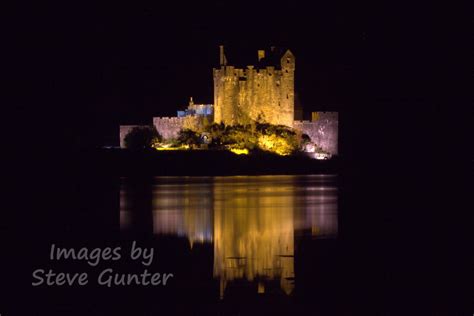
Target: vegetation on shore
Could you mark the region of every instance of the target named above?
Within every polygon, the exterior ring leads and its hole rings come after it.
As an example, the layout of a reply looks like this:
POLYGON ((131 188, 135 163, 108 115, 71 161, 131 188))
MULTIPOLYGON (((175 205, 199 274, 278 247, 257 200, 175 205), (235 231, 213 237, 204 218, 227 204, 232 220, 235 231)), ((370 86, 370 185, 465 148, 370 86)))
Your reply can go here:
POLYGON ((141 150, 149 148, 153 148, 159 145, 162 140, 162 136, 158 132, 154 126, 150 126, 142 127, 144 126, 139 126, 134 128, 124 137, 125 147, 132 150, 141 150))
POLYGON ((229 125, 213 123, 211 124, 206 124, 200 132, 185 128, 180 131, 177 138, 163 142, 161 136, 153 126, 147 127, 135 127, 125 138, 125 144, 127 148, 136 149, 153 148, 157 150, 200 149, 228 150, 237 154, 249 154, 261 151, 286 156, 307 150, 307 146, 312 145, 311 140, 306 134, 302 134, 288 127, 280 125, 273 125, 265 123, 254 123, 246 125, 229 125))

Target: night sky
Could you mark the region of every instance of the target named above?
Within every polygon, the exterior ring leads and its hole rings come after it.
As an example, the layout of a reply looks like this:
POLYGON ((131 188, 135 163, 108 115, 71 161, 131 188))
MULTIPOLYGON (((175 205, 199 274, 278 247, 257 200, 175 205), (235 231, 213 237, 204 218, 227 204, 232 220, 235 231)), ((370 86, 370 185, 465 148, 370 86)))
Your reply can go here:
POLYGON ((87 148, 105 145, 118 145, 118 125, 151 123, 152 116, 175 116, 177 110, 186 106, 191 95, 196 102, 213 103, 212 70, 218 63, 218 45, 223 44, 230 64, 245 65, 255 63, 257 49, 279 46, 290 48, 296 56, 296 91, 306 114, 313 110, 334 110, 342 112, 341 122, 348 118, 354 121, 340 126, 358 125, 355 120, 372 124, 380 111, 383 117, 374 121, 390 119, 411 111, 416 116, 433 110, 444 92, 435 76, 451 71, 438 61, 439 53, 445 49, 439 44, 448 34, 438 31, 437 17, 429 7, 354 3, 350 5, 298 2, 277 3, 256 1, 229 2, 225 1, 183 3, 177 2, 99 6, 75 6, 51 7, 40 5, 22 13, 29 23, 19 25, 16 39, 24 49, 17 53, 26 71, 34 70, 31 85, 40 94, 27 102, 34 112, 50 125, 63 125, 66 142, 73 147, 87 148))

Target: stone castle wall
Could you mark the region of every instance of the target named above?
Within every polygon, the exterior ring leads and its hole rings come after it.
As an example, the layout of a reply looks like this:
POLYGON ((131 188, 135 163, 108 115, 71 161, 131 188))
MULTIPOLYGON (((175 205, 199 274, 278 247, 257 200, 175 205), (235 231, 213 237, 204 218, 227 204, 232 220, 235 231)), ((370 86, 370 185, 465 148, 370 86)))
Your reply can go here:
POLYGON ((153 117, 153 124, 160 135, 166 140, 173 139, 177 138, 179 131, 183 128, 184 124, 184 117, 153 117))
POLYGON ((147 125, 121 125, 120 124, 119 129, 120 148, 125 148, 125 137, 133 128, 138 127, 147 127, 147 125))
POLYGON ((254 69, 252 65, 245 69, 241 69, 230 66, 222 66, 218 69, 214 69, 213 73, 214 79, 214 122, 219 123, 223 122, 228 125, 243 124, 248 124, 252 121, 263 121, 272 124, 292 127, 294 119, 294 80, 295 60, 293 54, 288 50, 281 59, 281 69, 276 69, 272 66, 268 66, 263 69, 254 69))
MULTIPOLYGON (((293 54, 288 50, 282 55, 277 56, 269 63, 260 63, 260 58, 265 56, 259 50, 259 62, 260 68, 256 69, 252 66, 243 69, 228 65, 222 49, 221 54, 221 67, 213 69, 214 89, 214 105, 206 104, 194 104, 191 98, 188 110, 178 112, 178 117, 153 117, 153 124, 160 135, 166 140, 176 139, 181 129, 189 129, 199 132, 203 132, 206 125, 214 122, 229 125, 241 124, 246 125, 256 121, 268 123, 275 125, 283 125, 294 128, 309 136, 313 142, 325 151, 333 155, 338 155, 338 112, 313 112, 311 121, 305 121, 295 120, 295 100, 294 85, 295 59, 293 54)), ((131 129, 141 125, 122 125, 120 129, 120 146, 124 148, 124 138, 131 129)))
POLYGON ((313 112, 313 121, 294 121, 294 128, 309 136, 311 140, 325 151, 333 155, 338 155, 338 112, 313 112))
POLYGON ((166 140, 177 139, 180 129, 189 129, 193 130, 197 132, 201 132, 204 130, 204 126, 208 123, 212 123, 212 116, 194 115, 189 115, 182 117, 153 117, 153 124, 160 135, 166 140))
POLYGON ((205 126, 212 123, 213 121, 212 115, 192 115, 184 117, 184 121, 183 128, 193 130, 197 132, 203 132, 205 128, 205 126))

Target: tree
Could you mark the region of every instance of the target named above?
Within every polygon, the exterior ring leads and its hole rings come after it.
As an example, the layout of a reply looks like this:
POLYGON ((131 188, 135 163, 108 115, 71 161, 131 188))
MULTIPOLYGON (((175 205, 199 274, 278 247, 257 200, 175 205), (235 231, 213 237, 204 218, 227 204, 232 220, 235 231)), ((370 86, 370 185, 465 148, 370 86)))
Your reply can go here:
POLYGON ((200 145, 201 141, 200 139, 200 135, 194 131, 190 129, 184 129, 179 132, 177 140, 179 144, 186 145, 188 145, 192 147, 196 147, 200 145))
POLYGON ((212 137, 211 147, 223 149, 228 148, 246 149, 252 151, 257 150, 261 150, 275 153, 279 155, 290 155, 301 149, 303 144, 310 142, 309 136, 298 132, 289 127, 281 125, 274 125, 263 122, 253 122, 252 124, 242 125, 225 125, 222 123, 218 124, 214 123, 208 126, 206 130, 212 137))
POLYGON ((126 135, 124 140, 126 148, 134 150, 141 150, 145 149, 152 148, 156 143, 161 142, 162 138, 154 126, 141 126, 139 127, 135 127, 126 135))
POLYGON ((226 127, 223 123, 217 124, 219 123, 212 123, 205 128, 205 131, 208 132, 211 138, 211 147, 221 147, 224 141, 224 136, 226 128, 226 127))

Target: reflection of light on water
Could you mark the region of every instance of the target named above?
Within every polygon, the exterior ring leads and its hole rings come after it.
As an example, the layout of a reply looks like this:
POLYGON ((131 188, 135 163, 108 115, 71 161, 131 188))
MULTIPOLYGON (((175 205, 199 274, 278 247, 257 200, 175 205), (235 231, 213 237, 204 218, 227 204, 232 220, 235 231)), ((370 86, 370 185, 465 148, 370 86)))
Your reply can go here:
MULTIPOLYGON (((252 176, 195 178, 183 177, 158 177, 156 183, 151 188, 153 232, 157 234, 175 235, 188 238, 191 246, 197 242, 213 242, 214 250, 214 277, 220 280, 221 298, 229 285, 238 280, 245 280, 255 285, 256 293, 265 293, 265 289, 276 281, 284 293, 290 294, 294 288, 294 254, 295 230, 316 238, 328 238, 337 236, 337 189, 334 184, 334 176, 252 176)), ((120 197, 120 227, 125 230, 133 226, 133 218, 135 210, 131 208, 133 196, 128 195, 127 187, 122 185, 120 197)))
POLYGON ((125 230, 129 228, 131 224, 131 210, 128 201, 126 193, 126 191, 123 185, 121 186, 120 195, 120 226, 122 230, 125 230))
POLYGON ((310 187, 305 189, 306 193, 302 198, 302 201, 304 213, 297 217, 300 221, 295 226, 296 229, 302 229, 311 228, 311 235, 318 238, 333 237, 337 235, 338 228, 337 215, 337 189, 334 187, 320 186, 322 187, 310 187))
POLYGON ((155 187, 153 193, 153 230, 155 234, 174 234, 180 236, 186 236, 189 240, 192 247, 195 242, 212 242, 211 214, 212 210, 212 187, 208 185, 183 183, 185 184, 167 185, 160 185, 155 187))
MULTIPOLYGON (((292 290, 292 285, 285 278, 295 276, 292 257, 294 253, 293 227, 293 210, 291 206, 293 201, 293 193, 286 188, 282 191, 282 186, 275 185, 271 182, 247 183, 247 190, 243 191, 239 188, 239 184, 229 183, 221 183, 217 179, 214 192, 215 201, 214 206, 214 276, 221 278, 221 298, 228 282, 238 279, 245 279, 249 281, 259 280, 280 279, 282 288, 288 295, 292 290), (272 193, 280 190, 278 196, 272 193), (289 261, 281 258, 291 258, 289 261), (258 190, 254 190, 257 186, 258 190)), ((263 291, 264 284, 260 281, 259 291, 263 291)))

